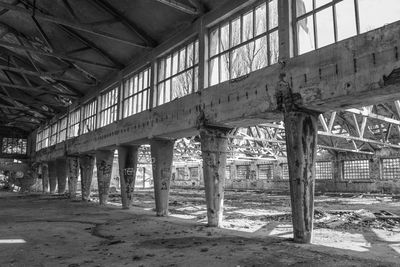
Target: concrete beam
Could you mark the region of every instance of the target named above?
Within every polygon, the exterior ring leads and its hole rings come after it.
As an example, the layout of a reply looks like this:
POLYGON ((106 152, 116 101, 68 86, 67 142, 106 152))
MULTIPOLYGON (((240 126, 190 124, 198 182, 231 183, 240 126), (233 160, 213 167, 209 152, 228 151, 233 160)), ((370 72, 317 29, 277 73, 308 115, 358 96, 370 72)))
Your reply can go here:
POLYGON ((168 140, 154 139, 150 140, 153 171, 154 190, 155 196, 156 212, 157 216, 168 216, 169 196, 170 183, 171 175, 171 171, 173 156, 174 141, 168 140))
POLYGON ((224 193, 226 166, 228 139, 227 135, 230 129, 228 128, 217 128, 203 127, 200 131, 202 156, 203 160, 203 173, 207 206, 208 226, 216 227, 220 227, 222 223, 224 193))
POLYGON ((174 139, 197 134, 198 118, 204 118, 209 124, 227 127, 244 127, 270 121, 282 120, 283 116, 278 103, 276 85, 282 77, 290 86, 298 107, 323 112, 330 110, 351 108, 400 98, 400 92, 398 88, 400 81, 397 77, 397 73, 400 68, 400 62, 397 58, 396 50, 400 45, 400 21, 381 28, 287 60, 283 71, 281 65, 276 64, 254 72, 239 79, 228 81, 202 90, 200 94, 192 94, 155 108, 147 112, 143 112, 67 141, 65 146, 61 143, 59 152, 57 146, 54 152, 47 154, 52 148, 39 153, 38 159, 46 160, 55 153, 72 155, 102 149, 120 144, 137 144, 146 143, 148 139, 153 137, 174 139))
POLYGON ((114 150, 104 150, 102 151, 96 151, 96 160, 97 174, 98 184, 99 200, 99 204, 102 205, 106 205, 108 200, 109 190, 112 172, 112 168, 114 155, 114 150))
POLYGON ((132 203, 135 184, 137 166, 138 158, 138 146, 119 146, 118 149, 119 169, 121 185, 121 189, 122 209, 129 209, 132 203))
POLYGON ((80 157, 80 167, 81 179, 81 183, 82 201, 86 201, 90 200, 91 182, 92 183, 93 172, 95 161, 95 157, 94 157, 90 155, 83 155, 81 156, 80 157))

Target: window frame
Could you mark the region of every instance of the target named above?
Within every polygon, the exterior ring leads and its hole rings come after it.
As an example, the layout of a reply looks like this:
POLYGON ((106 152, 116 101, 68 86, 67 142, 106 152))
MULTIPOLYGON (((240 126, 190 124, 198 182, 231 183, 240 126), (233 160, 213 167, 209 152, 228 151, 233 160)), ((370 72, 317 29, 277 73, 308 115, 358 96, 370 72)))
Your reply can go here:
POLYGON ((120 102, 119 95, 120 84, 118 83, 111 86, 102 92, 99 97, 99 123, 98 128, 101 128, 106 126, 118 120, 118 106, 120 102))
POLYGON ((91 132, 97 129, 97 109, 98 107, 97 98, 94 98, 83 105, 81 112, 83 112, 83 115, 81 115, 81 134, 85 134, 89 132, 91 132), (88 126, 92 126, 94 128, 88 128, 88 126))
POLYGON ((151 76, 152 78, 152 68, 150 64, 140 70, 135 72, 123 79, 122 88, 122 119, 126 118, 136 114, 150 109, 150 104, 152 85, 151 76), (138 86, 135 92, 135 83, 139 84, 139 76, 143 76, 142 80, 141 91, 138 86), (145 81, 144 76, 147 71, 147 87, 145 87, 145 81), (141 103, 140 110, 138 104, 140 98, 141 99, 141 103), (128 92, 132 92, 131 94, 128 92))

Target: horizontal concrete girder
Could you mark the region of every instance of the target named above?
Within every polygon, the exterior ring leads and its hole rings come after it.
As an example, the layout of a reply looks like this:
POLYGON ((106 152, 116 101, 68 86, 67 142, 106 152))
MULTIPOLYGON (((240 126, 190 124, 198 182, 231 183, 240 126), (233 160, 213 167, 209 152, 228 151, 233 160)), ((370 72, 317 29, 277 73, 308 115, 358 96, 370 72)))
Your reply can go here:
POLYGON ((398 48, 400 44, 400 21, 384 27, 290 59, 285 63, 285 74, 280 63, 258 70, 238 79, 225 82, 202 90, 200 94, 196 93, 180 98, 151 110, 143 112, 67 141, 50 148, 42 150, 37 154, 37 160, 46 160, 63 156, 84 153, 123 144, 139 144, 148 143, 150 138, 178 138, 198 134, 199 121, 204 120, 209 124, 231 127, 241 127, 252 125, 270 120, 282 120, 282 115, 277 103, 277 93, 276 88, 279 80, 283 78, 290 85, 291 89, 297 100, 297 106, 321 112, 363 106, 374 103, 400 98, 400 81, 397 77, 400 71, 400 62, 398 56, 398 48))

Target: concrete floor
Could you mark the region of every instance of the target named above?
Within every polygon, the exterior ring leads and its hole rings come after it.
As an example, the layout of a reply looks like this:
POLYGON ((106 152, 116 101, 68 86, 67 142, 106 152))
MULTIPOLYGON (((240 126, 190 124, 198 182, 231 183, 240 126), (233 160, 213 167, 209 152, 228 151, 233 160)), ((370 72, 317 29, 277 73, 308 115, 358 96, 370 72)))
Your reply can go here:
MULTIPOLYGON (((189 191, 171 190, 171 216, 167 218, 155 217, 151 207, 155 206, 151 191, 137 191, 134 209, 127 211, 121 210, 117 204, 99 208, 96 203, 85 203, 73 201, 56 196, 44 195, 22 195, 0 192, 0 266, 188 266, 391 266, 400 266, 400 230, 396 225, 390 229, 369 227, 328 229, 317 225, 313 244, 307 245, 294 244, 290 240, 290 218, 283 216, 273 219, 265 213, 279 214, 288 209, 288 197, 244 192, 227 192, 225 229, 206 228, 204 224, 202 191, 196 190, 189 191), (242 214, 239 218, 233 214, 242 214)), ((360 201, 356 198, 347 199, 363 203, 353 205, 366 205, 377 209, 384 208, 393 212, 400 211, 398 202, 380 201, 380 205, 371 203, 373 198, 360 201)), ((342 207, 341 198, 316 197, 316 209, 330 206, 336 209, 342 207)))

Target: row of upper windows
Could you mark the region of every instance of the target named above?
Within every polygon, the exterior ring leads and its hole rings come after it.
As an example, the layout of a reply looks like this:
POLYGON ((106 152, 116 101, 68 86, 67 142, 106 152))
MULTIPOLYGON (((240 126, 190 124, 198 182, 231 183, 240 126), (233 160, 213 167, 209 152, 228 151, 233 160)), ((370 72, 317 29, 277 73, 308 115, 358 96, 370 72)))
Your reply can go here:
MULTIPOLYGON (((123 80, 121 89, 117 86, 101 94, 99 98, 94 100, 71 112, 65 117, 39 132, 37 138, 37 150, 86 133, 107 125, 115 121, 119 118, 125 118, 189 94, 197 91, 199 86, 199 41, 195 39, 182 45, 163 56, 156 61, 155 68, 148 67, 135 73, 123 80)), ((251 72, 278 62, 279 52, 278 19, 278 0, 268 0, 257 4, 234 16, 210 28, 208 33, 207 66, 208 72, 206 76, 210 86, 245 75, 251 72)), ((292 0, 295 17, 293 22, 295 40, 296 54, 301 54, 360 33, 373 29, 400 18, 400 5, 398 0, 387 0, 384 5, 378 4, 379 0, 292 0), (391 16, 373 16, 367 21, 367 15, 373 11, 367 7, 372 7, 379 12, 389 12, 391 16)))

